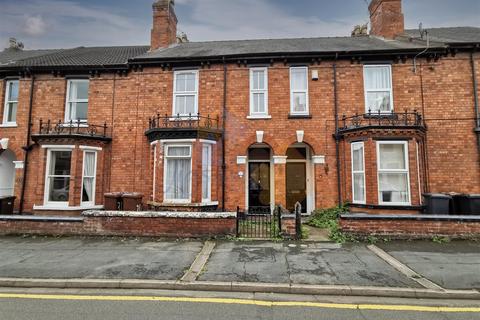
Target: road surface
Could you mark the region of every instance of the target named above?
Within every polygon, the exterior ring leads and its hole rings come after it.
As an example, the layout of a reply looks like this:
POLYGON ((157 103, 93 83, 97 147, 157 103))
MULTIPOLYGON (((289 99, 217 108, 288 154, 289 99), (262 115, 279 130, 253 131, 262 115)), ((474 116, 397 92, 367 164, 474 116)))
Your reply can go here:
POLYGON ((383 320, 387 319, 416 320, 459 319, 470 320, 480 319, 480 301, 460 301, 401 299, 382 299, 378 298, 278 295, 268 294, 193 292, 116 291, 92 290, 88 291, 74 290, 53 291, 37 289, 0 289, 0 320, 81 320, 100 319, 104 320, 169 319, 199 319, 203 320, 248 319, 296 319, 361 320, 383 320))

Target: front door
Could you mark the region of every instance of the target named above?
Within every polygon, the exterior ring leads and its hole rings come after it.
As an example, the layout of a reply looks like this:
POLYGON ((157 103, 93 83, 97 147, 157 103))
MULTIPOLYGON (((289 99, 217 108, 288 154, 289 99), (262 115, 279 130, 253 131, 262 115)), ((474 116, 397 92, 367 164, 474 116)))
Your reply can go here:
POLYGON ((270 208, 270 162, 250 162, 248 168, 249 172, 248 193, 248 200, 249 210, 254 211, 257 209, 261 210, 262 209, 266 210, 270 208))
POLYGON ((286 197, 287 209, 293 213, 295 205, 298 201, 301 205, 302 209, 302 213, 306 213, 307 209, 306 170, 306 162, 287 162, 286 169, 286 197))

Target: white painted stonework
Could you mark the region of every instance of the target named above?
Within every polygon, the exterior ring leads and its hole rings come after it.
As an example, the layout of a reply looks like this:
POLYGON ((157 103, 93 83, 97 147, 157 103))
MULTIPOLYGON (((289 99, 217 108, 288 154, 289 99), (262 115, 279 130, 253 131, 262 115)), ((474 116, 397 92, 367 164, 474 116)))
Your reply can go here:
POLYGON ((287 160, 287 156, 273 156, 274 165, 275 164, 286 164, 287 160))
POLYGON ((85 211, 81 214, 84 216, 97 217, 135 217, 142 218, 146 217, 151 218, 174 218, 197 219, 207 219, 230 218, 236 218, 236 212, 176 212, 172 211, 156 212, 132 211, 101 211, 91 210, 89 211, 85 211))
POLYGON ((256 137, 257 143, 263 143, 264 131, 256 131, 256 137))
POLYGON ((317 156, 312 156, 312 160, 313 164, 325 164, 325 156, 321 155, 315 155, 317 156))
POLYGON ((246 156, 237 156, 237 164, 246 164, 247 158, 246 156))
POLYGON ((297 142, 300 143, 302 143, 304 138, 304 132, 303 130, 299 130, 297 131, 296 132, 297 138, 297 142))

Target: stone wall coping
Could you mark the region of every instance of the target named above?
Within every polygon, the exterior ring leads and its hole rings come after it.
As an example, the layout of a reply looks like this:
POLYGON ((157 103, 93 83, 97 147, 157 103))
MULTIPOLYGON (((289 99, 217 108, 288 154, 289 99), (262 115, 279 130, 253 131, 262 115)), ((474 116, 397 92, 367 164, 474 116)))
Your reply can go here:
POLYGON ((236 218, 236 212, 186 212, 178 211, 180 212, 170 211, 157 211, 159 212, 151 211, 106 211, 88 210, 90 211, 85 211, 81 214, 86 217, 121 217, 144 218, 172 218, 195 219, 217 219, 236 218))
POLYGON ((3 221, 23 221, 46 222, 82 222, 84 221, 83 217, 75 217, 53 216, 45 216, 23 215, 0 215, 0 220, 3 221))
POLYGON ((357 214, 342 214, 340 219, 351 220, 407 220, 430 221, 447 221, 470 222, 480 222, 480 215, 438 215, 416 214, 373 214, 359 213, 357 214))

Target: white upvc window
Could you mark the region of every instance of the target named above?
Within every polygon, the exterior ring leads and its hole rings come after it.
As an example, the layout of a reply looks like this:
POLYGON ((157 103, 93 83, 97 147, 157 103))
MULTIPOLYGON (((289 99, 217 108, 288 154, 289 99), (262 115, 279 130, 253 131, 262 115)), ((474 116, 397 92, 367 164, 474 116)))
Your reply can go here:
POLYGON ((408 143, 405 141, 377 141, 377 155, 378 177, 378 182, 379 204, 388 205, 410 205, 410 182, 409 175, 408 152, 408 143))
POLYGON ((16 117, 18 105, 19 85, 19 80, 10 80, 6 82, 5 99, 3 118, 3 124, 6 125, 12 125, 12 126, 16 125, 16 117))
POLYGON ((46 177, 44 201, 46 205, 53 205, 59 207, 68 207, 69 199, 69 193, 71 174, 71 165, 72 149, 49 149, 47 152, 47 158, 46 177))
POLYGON ((291 105, 291 109, 290 111, 292 115, 308 115, 309 111, 308 85, 308 67, 290 67, 290 85, 291 105))
POLYGON ((366 202, 365 172, 364 149, 364 142, 356 142, 351 144, 352 170, 352 202, 359 204, 365 204, 366 202))
POLYGON ((268 116, 268 68, 263 67, 250 68, 250 116, 257 117, 268 116))
POLYGON ((164 180, 164 202, 181 203, 191 203, 191 181, 192 163, 191 159, 192 147, 191 145, 165 145, 165 149, 164 180))
POLYGON ((88 104, 89 83, 89 79, 71 79, 67 81, 67 94, 66 101, 65 122, 87 122, 88 104))
POLYGON ((198 111, 198 77, 199 75, 198 70, 184 70, 180 71, 174 71, 174 86, 173 109, 173 116, 184 116, 197 115, 198 111))
POLYGON ((370 112, 375 113, 381 112, 382 113, 389 113, 393 111, 393 101, 392 78, 392 74, 391 65, 364 65, 364 81, 365 99, 366 113, 370 112))
POLYGON ((203 144, 202 149, 202 202, 211 202, 211 193, 212 171, 212 144, 203 144))
POLYGON ((82 190, 82 195, 81 199, 82 205, 95 205, 96 176, 97 164, 97 151, 89 151, 85 150, 83 153, 83 167, 82 190))

